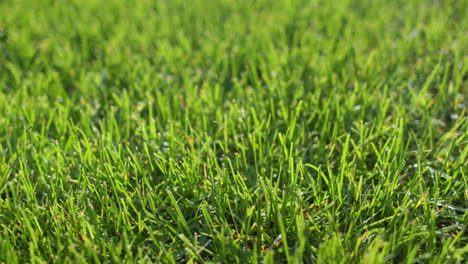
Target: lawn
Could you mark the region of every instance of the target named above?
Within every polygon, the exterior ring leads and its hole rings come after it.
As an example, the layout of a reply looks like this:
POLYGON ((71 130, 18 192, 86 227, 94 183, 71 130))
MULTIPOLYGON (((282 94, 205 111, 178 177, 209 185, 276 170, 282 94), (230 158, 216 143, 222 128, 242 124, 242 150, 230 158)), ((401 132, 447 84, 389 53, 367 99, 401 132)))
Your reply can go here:
POLYGON ((467 263, 468 253, 468 0, 161 0, 1 0, 0 5, 0 263, 416 263, 467 263))

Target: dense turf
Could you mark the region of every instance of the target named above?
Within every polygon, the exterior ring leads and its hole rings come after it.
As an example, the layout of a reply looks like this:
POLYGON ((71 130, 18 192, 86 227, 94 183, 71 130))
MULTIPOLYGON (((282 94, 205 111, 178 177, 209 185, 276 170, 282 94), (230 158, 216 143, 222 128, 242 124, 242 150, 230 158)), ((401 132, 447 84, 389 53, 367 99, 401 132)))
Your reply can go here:
POLYGON ((158 0, 125 1, 121 0, 0 0, 0 263, 156 262, 288 263, 379 263, 446 262, 463 263, 468 253, 467 213, 468 183, 468 68, 467 1, 273 0, 158 0))

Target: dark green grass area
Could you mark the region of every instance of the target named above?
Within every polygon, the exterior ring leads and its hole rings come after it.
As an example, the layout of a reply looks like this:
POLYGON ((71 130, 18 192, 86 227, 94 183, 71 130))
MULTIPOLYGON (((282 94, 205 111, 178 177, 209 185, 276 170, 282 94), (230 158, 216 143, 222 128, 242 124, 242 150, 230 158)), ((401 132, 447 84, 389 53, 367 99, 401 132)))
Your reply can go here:
POLYGON ((4 0, 0 2, 0 263, 403 263, 466 263, 468 254, 468 174, 468 1, 364 0, 155 0, 4 0))

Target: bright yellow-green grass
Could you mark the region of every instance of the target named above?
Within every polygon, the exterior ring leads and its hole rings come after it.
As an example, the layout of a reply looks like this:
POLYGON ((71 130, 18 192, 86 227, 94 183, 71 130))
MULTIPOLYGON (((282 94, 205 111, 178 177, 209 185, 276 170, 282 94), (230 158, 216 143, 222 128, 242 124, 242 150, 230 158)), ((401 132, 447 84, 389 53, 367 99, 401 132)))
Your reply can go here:
POLYGON ((466 263, 468 259, 468 1, 462 0, 121 0, 0 0, 0 263, 355 263, 466 263))

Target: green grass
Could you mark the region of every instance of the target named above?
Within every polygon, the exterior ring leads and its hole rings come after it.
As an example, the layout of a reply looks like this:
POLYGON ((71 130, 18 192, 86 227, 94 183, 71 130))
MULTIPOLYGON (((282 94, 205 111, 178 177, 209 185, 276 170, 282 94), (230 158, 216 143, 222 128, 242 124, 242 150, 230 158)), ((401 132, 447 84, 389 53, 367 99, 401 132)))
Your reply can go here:
POLYGON ((186 0, 134 0, 4 0, 0 2, 0 263, 184 263, 466 263, 468 257, 468 83, 468 1, 364 0, 186 0))

